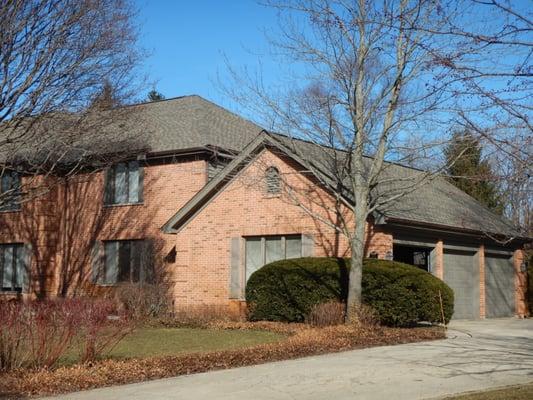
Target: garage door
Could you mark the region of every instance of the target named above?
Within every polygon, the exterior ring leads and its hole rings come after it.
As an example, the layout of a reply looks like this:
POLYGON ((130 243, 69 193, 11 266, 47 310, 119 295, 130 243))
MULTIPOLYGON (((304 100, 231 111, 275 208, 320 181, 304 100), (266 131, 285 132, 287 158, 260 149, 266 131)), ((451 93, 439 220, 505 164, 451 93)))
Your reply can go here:
POLYGON ((455 301, 453 319, 472 319, 479 318, 479 267, 476 262, 475 252, 451 250, 445 250, 444 255, 444 281, 453 289, 455 301))
POLYGON ((486 254, 485 259, 485 277, 486 317, 490 318, 501 317, 506 317, 513 316, 515 311, 515 275, 512 257, 509 256, 486 254))

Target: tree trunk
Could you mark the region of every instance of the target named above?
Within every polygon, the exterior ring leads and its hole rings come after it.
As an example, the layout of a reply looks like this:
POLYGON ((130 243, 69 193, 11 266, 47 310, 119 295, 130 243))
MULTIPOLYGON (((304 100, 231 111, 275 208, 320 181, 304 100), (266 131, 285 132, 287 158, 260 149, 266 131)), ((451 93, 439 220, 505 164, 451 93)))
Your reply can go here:
POLYGON ((347 322, 356 322, 357 318, 357 310, 362 302, 362 274, 364 253, 365 237, 365 231, 367 208, 366 198, 360 198, 364 196, 358 196, 354 209, 356 225, 350 242, 351 252, 351 265, 349 277, 347 304, 347 322))

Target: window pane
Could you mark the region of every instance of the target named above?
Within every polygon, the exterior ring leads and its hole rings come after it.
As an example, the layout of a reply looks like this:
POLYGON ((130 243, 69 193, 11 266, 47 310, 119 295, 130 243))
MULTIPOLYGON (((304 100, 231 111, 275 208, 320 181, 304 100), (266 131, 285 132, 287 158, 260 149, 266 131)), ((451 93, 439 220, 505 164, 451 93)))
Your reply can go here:
POLYGON ((128 197, 128 202, 134 203, 139 201, 139 167, 138 162, 130 162, 128 165, 129 172, 128 177, 129 180, 128 185, 129 190, 128 197))
POLYGON ((141 259, 143 247, 143 241, 137 240, 131 242, 131 262, 130 266, 131 270, 131 282, 140 282, 141 259))
POLYGON ((245 251, 246 273, 246 280, 248 280, 251 274, 263 266, 261 246, 261 238, 251 238, 246 240, 245 251))
POLYGON ((281 185, 280 184, 280 180, 279 171, 274 167, 269 167, 266 172, 266 181, 267 193, 270 194, 276 194, 280 192, 281 185))
POLYGON ((127 172, 126 167, 124 163, 116 164, 115 171, 115 203, 126 203, 128 194, 127 189, 127 172))
POLYGON ((118 270, 118 247, 119 243, 115 241, 116 242, 105 242, 105 270, 104 283, 108 284, 112 284, 117 282, 118 270))
POLYGON ((130 282, 131 278, 130 276, 131 266, 131 247, 130 242, 126 241, 121 241, 123 242, 119 242, 119 246, 118 269, 118 282, 130 282))
POLYGON ((13 254, 13 246, 3 246, 3 282, 2 287, 8 289, 12 289, 13 283, 13 259, 14 261, 13 254))
POLYGON ((4 193, 10 190, 11 188, 11 177, 9 172, 5 171, 4 172, 3 176, 2 174, 1 187, 1 192, 4 193))
POLYGON ((301 236, 288 236, 290 237, 286 237, 286 258, 288 259, 293 258, 297 258, 301 257, 301 253, 302 243, 301 236))
POLYGON ((266 255, 265 253, 266 258, 265 263, 267 264, 279 260, 284 259, 284 255, 282 250, 281 241, 281 237, 267 237, 266 240, 265 249, 266 255))

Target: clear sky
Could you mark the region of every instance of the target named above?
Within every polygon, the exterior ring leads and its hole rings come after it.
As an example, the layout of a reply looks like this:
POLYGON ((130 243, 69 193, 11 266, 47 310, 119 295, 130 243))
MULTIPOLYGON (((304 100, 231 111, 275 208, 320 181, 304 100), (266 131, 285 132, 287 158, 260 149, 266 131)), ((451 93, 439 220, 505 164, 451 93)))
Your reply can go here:
MULTIPOLYGON (((221 93, 216 82, 218 73, 223 75, 226 70, 225 57, 229 59, 232 65, 239 66, 248 65, 253 67, 258 65, 258 58, 268 49, 263 29, 276 27, 276 15, 273 10, 259 5, 255 0, 197 0, 193 1, 177 0, 136 0, 137 6, 140 12, 139 21, 141 28, 141 45, 152 54, 145 62, 145 69, 149 79, 155 83, 156 89, 168 98, 188 94, 198 94, 227 107, 232 103, 221 93)), ((267 70, 272 71, 272 66, 267 70)))

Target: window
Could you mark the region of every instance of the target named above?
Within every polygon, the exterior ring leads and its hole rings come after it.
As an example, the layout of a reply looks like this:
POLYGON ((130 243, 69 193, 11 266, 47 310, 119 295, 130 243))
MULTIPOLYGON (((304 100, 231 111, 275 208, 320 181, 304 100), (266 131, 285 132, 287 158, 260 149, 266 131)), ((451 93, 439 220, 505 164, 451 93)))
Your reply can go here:
POLYGON ((0 247, 0 282, 2 282, 2 291, 16 291, 21 292, 23 285, 25 269, 24 258, 24 248, 23 244, 2 244, 0 247))
POLYGON ((148 281, 151 279, 151 257, 150 250, 146 241, 140 240, 121 240, 119 241, 108 241, 104 242, 104 251, 102 267, 97 278, 97 283, 104 284, 114 284, 123 282, 136 283, 148 281))
POLYGON ((114 166, 109 168, 107 172, 105 191, 105 204, 111 205, 114 204, 130 204, 141 203, 143 200, 143 168, 139 166, 139 161, 132 161, 117 164, 114 166))
POLYGON ((285 259, 297 258, 302 256, 302 235, 291 235, 289 236, 277 236, 255 237, 249 237, 245 239, 245 255, 246 281, 251 275, 251 274, 260 268, 264 265, 278 260, 285 259))
POLYGON ((266 193, 272 195, 279 194, 281 190, 281 181, 280 174, 278 169, 274 167, 269 167, 266 171, 265 175, 266 189, 266 193))
POLYGON ((20 210, 20 177, 18 173, 14 171, 10 171, 4 170, 1 175, 0 190, 1 193, 0 198, 0 211, 15 211, 20 210))

